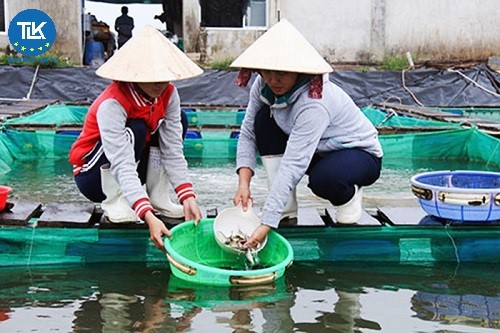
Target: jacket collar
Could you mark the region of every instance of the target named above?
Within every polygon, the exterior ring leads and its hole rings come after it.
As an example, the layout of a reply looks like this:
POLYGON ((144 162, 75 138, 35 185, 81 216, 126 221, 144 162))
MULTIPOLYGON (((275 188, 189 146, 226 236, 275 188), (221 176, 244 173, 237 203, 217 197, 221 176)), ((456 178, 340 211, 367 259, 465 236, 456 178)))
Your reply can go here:
POLYGON ((154 104, 157 100, 156 98, 152 100, 144 96, 144 93, 133 83, 128 83, 127 82, 126 87, 132 98, 133 103, 139 108, 148 107, 154 104))
POLYGON ((273 105, 278 108, 283 108, 292 103, 297 99, 299 95, 302 91, 304 87, 307 88, 307 84, 310 82, 311 78, 310 76, 304 76, 299 78, 298 82, 292 87, 288 93, 284 95, 279 97, 275 96, 270 87, 265 83, 261 90, 261 94, 260 97, 262 101, 268 105, 273 105))

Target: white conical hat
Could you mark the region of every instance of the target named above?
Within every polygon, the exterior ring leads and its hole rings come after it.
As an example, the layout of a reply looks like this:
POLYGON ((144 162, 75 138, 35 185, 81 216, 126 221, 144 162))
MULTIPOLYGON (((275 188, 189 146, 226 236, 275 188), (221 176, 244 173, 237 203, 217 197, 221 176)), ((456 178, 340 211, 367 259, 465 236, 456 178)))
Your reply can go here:
POLYGON ((283 19, 273 26, 241 54, 237 59, 233 61, 229 67, 255 69, 262 69, 303 73, 310 74, 322 74, 332 72, 332 68, 306 39, 289 21, 283 19))
POLYGON ((204 71, 190 59, 174 44, 157 30, 153 27, 148 25, 143 28, 129 40, 108 60, 103 65, 97 69, 96 74, 102 77, 118 81, 133 82, 164 82, 185 79, 201 74, 204 71))

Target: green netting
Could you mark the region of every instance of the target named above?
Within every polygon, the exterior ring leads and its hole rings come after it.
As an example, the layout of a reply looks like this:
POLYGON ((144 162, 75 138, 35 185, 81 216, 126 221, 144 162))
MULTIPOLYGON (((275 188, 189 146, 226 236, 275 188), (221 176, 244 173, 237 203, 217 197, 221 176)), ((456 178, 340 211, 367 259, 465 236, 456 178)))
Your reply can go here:
POLYGON ((460 124, 433 120, 422 119, 413 117, 396 115, 396 113, 388 113, 372 107, 366 107, 362 109, 363 112, 374 125, 378 127, 382 126, 389 127, 405 127, 409 128, 414 127, 453 127, 460 128, 460 124))
MULTIPOLYGON (((14 124, 58 125, 59 126, 67 124, 83 124, 84 119, 88 110, 88 106, 67 105, 50 105, 42 110, 29 115, 3 120, 1 124, 5 125, 14 124)), ((388 113, 373 107, 366 107, 361 110, 370 120, 376 126, 405 127, 458 127, 461 125, 452 123, 439 121, 422 119, 414 117, 404 116, 400 116, 394 113, 388 113)), ((193 126, 216 125, 229 126, 240 125, 243 119, 245 113, 241 111, 204 110, 200 111, 185 109, 188 119, 189 125, 193 126)))
POLYGON ((11 124, 32 124, 55 125, 60 126, 66 124, 83 124, 83 122, 88 110, 88 106, 64 105, 50 105, 35 113, 20 117, 5 119, 2 123, 6 125, 11 124))
POLYGON ((184 150, 186 158, 191 159, 234 159, 236 155, 237 139, 235 138, 231 138, 231 132, 227 131, 208 131, 206 132, 201 132, 202 138, 186 139, 184 143, 184 150))
POLYGON ((201 111, 192 111, 186 112, 188 119, 188 123, 193 126, 214 125, 232 126, 233 125, 241 125, 243 118, 245 113, 241 111, 228 111, 206 110, 201 111))
POLYGON ((500 166, 500 140, 477 129, 461 129, 454 130, 420 133, 389 135, 380 136, 385 156, 384 158, 397 159, 443 160, 466 161, 473 161, 485 163, 485 165, 500 166))
MULTIPOLYGON (((403 134, 389 134, 380 136, 386 160, 406 162, 412 160, 475 161, 490 167, 500 166, 500 140, 475 128, 463 129, 457 124, 393 115, 381 111, 374 108, 364 108, 363 111, 375 125, 414 128, 428 127, 428 131, 403 134), (458 129, 446 130, 442 127, 454 127, 458 129)), ((14 129, 13 124, 43 124, 47 125, 82 124, 88 107, 80 106, 54 105, 34 114, 23 117, 4 120, 0 125, 4 128, 0 133, 0 173, 11 171, 9 166, 15 160, 25 161, 43 158, 66 159, 71 145, 78 135, 78 131, 54 130, 28 130, 14 129)), ((185 139, 185 156, 191 160, 198 160, 203 163, 213 160, 234 160, 236 152, 237 139, 229 128, 215 130, 206 128, 202 125, 239 125, 245 113, 238 111, 196 111, 187 113, 190 124, 198 127, 197 137, 185 139)))
POLYGON ((483 119, 487 120, 500 121, 500 108, 459 108, 461 109, 453 108, 441 108, 438 110, 453 113, 461 115, 472 118, 476 118, 483 119))
MULTIPOLYGON (((292 247, 295 262, 385 262, 415 264, 431 264, 441 262, 449 262, 500 263, 499 245, 500 241, 500 229, 496 225, 476 227, 458 226, 418 226, 400 226, 324 228, 314 228, 294 227, 277 229, 278 233, 288 240, 292 247)), ((0 227, 0 267, 13 266, 45 265, 46 264, 143 262, 168 264, 164 254, 156 248, 150 240, 146 229, 127 229, 69 228, 45 228, 29 226, 21 227, 0 227)))

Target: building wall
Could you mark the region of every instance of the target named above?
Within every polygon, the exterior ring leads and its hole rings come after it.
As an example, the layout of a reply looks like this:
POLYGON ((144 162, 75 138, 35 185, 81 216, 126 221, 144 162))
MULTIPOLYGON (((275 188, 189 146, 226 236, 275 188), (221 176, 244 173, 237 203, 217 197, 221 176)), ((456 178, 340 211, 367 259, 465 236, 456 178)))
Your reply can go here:
MULTIPOLYGON (((410 51, 415 61, 432 60, 453 60, 486 59, 490 56, 500 54, 500 34, 497 26, 500 21, 500 1, 496 0, 347 0, 324 0, 290 1, 268 0, 269 27, 277 22, 279 17, 286 18, 297 27, 329 62, 357 62, 361 63, 382 61, 386 56, 400 55, 410 51)), ((200 28, 200 10, 198 0, 184 0, 184 46, 187 52, 200 52, 206 62, 235 58, 266 30, 258 28, 229 29, 223 28, 200 28)))
MULTIPOLYGON (((361 63, 382 61, 386 56, 403 54, 410 51, 415 61, 432 60, 456 60, 485 59, 491 56, 500 54, 500 37, 498 26, 500 19, 500 0, 492 0, 319 0, 297 1, 268 0, 268 22, 270 26, 277 22, 279 18, 286 18, 297 27, 329 62, 357 62, 361 63)), ((200 11, 199 0, 183 0, 183 34, 185 51, 189 53, 199 53, 202 60, 208 63, 235 58, 266 30, 265 28, 200 28, 200 11)), ((55 22, 57 30, 56 42, 51 51, 55 51, 77 63, 81 63, 82 56, 81 27, 81 0, 63 0, 51 1, 29 0, 6 0, 6 10, 9 20, 22 10, 28 8, 38 8, 48 13, 55 22)), ((5 47, 9 44, 5 33, 0 34, 0 47, 5 47)))
POLYGON ((485 59, 490 56, 500 54, 500 0, 429 0, 407 1, 387 0, 386 27, 386 52, 392 53, 407 50, 419 58, 426 59, 485 59))
POLYGON ((343 62, 357 60, 370 60, 371 48, 372 4, 378 0, 329 0, 308 0, 307 3, 299 1, 281 1, 281 16, 289 20, 329 62, 343 62))
MULTIPOLYGON (((63 0, 51 1, 29 0, 7 0, 6 4, 9 22, 18 12, 30 8, 40 9, 49 15, 55 23, 57 34, 55 42, 49 52, 56 52, 63 57, 67 57, 71 61, 78 64, 82 64, 82 33, 81 22, 82 12, 81 0, 63 0)), ((8 37, 5 33, 0 36, 0 47, 4 48, 9 44, 8 37)))

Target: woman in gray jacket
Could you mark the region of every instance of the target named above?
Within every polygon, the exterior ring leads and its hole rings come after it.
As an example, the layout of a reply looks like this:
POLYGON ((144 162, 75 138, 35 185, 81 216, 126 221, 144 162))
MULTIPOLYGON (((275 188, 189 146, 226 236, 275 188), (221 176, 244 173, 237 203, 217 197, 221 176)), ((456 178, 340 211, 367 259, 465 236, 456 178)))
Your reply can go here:
POLYGON ((234 205, 241 203, 245 210, 251 197, 250 184, 256 164, 256 158, 258 153, 268 176, 269 192, 261 214, 261 224, 244 245, 252 249, 265 238, 270 228, 277 228, 283 217, 296 217, 297 208, 295 189, 302 177, 307 174, 309 178, 308 186, 314 194, 331 202, 336 208, 336 222, 341 223, 356 223, 362 215, 362 187, 373 184, 380 175, 383 154, 376 129, 344 91, 327 78, 332 68, 309 43, 287 20, 283 19, 266 32, 232 63, 231 67, 241 68, 236 83, 245 87, 253 70, 259 74, 252 86, 237 148, 237 169, 239 183, 234 199, 234 205))

